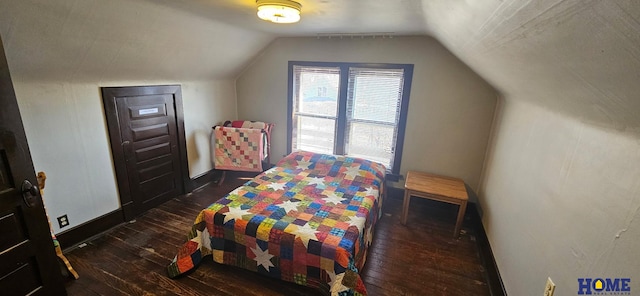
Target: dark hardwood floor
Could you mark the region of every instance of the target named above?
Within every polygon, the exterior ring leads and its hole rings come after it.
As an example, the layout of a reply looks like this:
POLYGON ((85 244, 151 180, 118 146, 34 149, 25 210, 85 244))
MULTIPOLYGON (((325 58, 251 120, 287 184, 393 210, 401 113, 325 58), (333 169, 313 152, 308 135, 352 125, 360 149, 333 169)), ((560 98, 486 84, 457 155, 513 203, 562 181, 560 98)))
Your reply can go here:
MULTIPOLYGON (((79 280, 69 280, 66 285, 69 295, 319 295, 315 290, 263 276, 237 268, 214 263, 209 256, 196 270, 176 279, 169 279, 166 275, 166 267, 174 257, 199 211, 246 181, 252 174, 229 172, 223 186, 208 185, 196 190, 191 194, 173 199, 149 211, 134 222, 121 225, 86 243, 84 247, 71 250, 66 255, 80 275, 79 280)), ((457 210, 456 206, 416 198, 412 199, 407 226, 400 225, 402 202, 401 190, 394 190, 387 198, 383 207, 384 214, 377 227, 365 267, 361 274, 370 295, 490 295, 475 240, 470 218, 466 217, 463 226, 463 234, 455 240, 452 236, 457 210)))

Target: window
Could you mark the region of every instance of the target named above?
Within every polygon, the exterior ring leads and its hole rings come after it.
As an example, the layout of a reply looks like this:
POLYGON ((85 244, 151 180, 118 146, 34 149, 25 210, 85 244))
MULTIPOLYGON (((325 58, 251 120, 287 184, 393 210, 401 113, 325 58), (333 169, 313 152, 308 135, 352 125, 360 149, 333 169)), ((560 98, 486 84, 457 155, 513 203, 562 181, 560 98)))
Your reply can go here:
POLYGON ((365 64, 310 62, 289 62, 289 120, 288 151, 304 150, 313 152, 345 155, 364 158, 382 163, 394 174, 398 174, 400 163, 413 66, 405 64, 365 64))

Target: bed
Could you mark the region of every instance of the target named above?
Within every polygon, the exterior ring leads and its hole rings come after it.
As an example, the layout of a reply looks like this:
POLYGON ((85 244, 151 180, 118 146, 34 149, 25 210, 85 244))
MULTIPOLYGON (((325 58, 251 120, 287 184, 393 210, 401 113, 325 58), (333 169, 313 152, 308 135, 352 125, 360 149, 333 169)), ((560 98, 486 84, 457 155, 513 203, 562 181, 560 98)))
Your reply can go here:
POLYGON ((377 220, 381 217, 382 196, 385 167, 378 163, 358 158, 302 152, 294 152, 284 158, 275 166, 237 188, 199 213, 184 244, 167 268, 169 277, 176 277, 194 268, 205 256, 212 255, 215 262, 244 268, 267 276, 316 288, 328 295, 366 295, 366 289, 359 273, 365 263, 377 220))

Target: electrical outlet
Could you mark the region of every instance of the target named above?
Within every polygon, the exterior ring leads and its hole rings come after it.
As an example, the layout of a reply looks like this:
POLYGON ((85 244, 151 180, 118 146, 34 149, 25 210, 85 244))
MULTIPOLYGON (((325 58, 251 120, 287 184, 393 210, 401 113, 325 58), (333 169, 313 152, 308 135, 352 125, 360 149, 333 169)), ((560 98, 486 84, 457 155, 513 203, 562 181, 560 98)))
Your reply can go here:
POLYGON ((553 296, 555 288, 555 284, 553 282, 550 277, 548 277, 543 295, 546 296, 553 296))
POLYGON ((62 228, 69 225, 69 221, 67 215, 67 214, 64 215, 57 218, 59 225, 60 228, 62 228))

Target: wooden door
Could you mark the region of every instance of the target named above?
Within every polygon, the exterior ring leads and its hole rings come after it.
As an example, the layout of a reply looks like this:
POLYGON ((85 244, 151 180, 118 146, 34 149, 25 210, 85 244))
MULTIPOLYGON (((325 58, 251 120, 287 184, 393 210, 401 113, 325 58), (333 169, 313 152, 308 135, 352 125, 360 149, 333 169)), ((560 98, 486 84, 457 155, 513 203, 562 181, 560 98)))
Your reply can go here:
POLYGON ((37 184, 36 177, 28 145, 2 45, 0 40, 0 202, 0 293, 4 295, 65 295, 66 293, 55 254, 49 226, 37 184))
POLYGON ((126 219, 128 220, 176 196, 185 192, 185 182, 188 178, 186 155, 186 142, 184 138, 184 127, 182 118, 181 95, 180 85, 166 86, 114 87, 101 88, 106 112, 122 206, 126 219))

